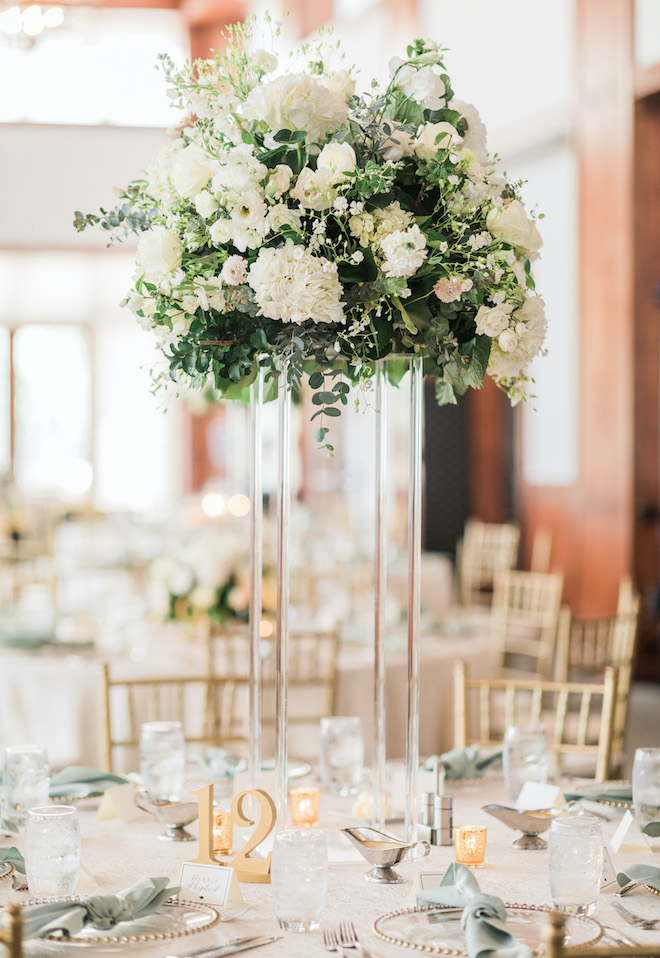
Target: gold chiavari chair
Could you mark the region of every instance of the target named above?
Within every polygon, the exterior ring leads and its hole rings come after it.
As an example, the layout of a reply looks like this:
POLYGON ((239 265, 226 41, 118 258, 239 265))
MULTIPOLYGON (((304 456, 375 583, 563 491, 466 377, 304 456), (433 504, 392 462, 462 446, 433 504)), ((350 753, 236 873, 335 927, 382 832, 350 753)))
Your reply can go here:
POLYGON ((110 676, 108 667, 105 663, 102 669, 101 721, 103 732, 103 754, 107 771, 115 771, 116 753, 120 748, 124 759, 129 748, 133 759, 131 767, 135 768, 135 751, 139 744, 140 726, 144 721, 181 721, 187 744, 213 746, 239 746, 246 752, 248 739, 248 677, 243 675, 172 677, 148 677, 133 679, 115 679, 110 676))
POLYGON ((606 667, 602 683, 587 683, 513 679, 469 679, 464 662, 456 662, 454 669, 454 748, 461 748, 473 744, 492 747, 501 745, 505 729, 510 725, 545 725, 547 732, 549 750, 557 755, 560 761, 570 756, 579 756, 595 760, 595 778, 601 781, 608 779, 612 745, 612 734, 616 696, 616 669, 606 667))
POLYGON ((8 958, 22 958, 23 954, 22 941, 22 916, 20 907, 17 903, 12 903, 7 906, 5 919, 0 926, 0 942, 4 947, 8 958))
POLYGON ((651 944, 609 947, 605 947, 596 943, 589 945, 572 947, 565 945, 565 928, 566 916, 557 910, 549 913, 544 935, 545 941, 544 955, 548 958, 660 958, 660 944, 651 944))
POLYGON ((515 570, 502 570, 496 573, 492 604, 491 631, 493 643, 493 655, 496 666, 504 673, 533 674, 541 678, 549 678, 552 672, 558 631, 563 583, 563 576, 558 573, 538 573, 515 570))
POLYGON ((516 564, 520 537, 519 527, 512 523, 487 523, 472 517, 466 523, 463 536, 457 547, 458 602, 463 606, 490 604, 495 574, 498 570, 514 568, 516 564))

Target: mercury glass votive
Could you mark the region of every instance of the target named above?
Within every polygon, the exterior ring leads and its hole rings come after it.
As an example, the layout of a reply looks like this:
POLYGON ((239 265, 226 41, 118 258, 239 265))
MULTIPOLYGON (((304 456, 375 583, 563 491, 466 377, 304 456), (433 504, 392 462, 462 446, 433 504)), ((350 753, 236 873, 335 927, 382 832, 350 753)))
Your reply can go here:
POLYGON ((213 809, 213 850, 215 854, 224 855, 231 854, 232 850, 233 836, 233 826, 230 810, 213 809))
POLYGON ((484 868, 486 846, 487 828, 483 826, 473 825, 454 826, 455 854, 456 861, 472 868, 484 868))
POLYGON ((319 815, 320 795, 320 788, 315 786, 300 786, 289 791, 292 824, 296 826, 313 826, 317 824, 319 815))

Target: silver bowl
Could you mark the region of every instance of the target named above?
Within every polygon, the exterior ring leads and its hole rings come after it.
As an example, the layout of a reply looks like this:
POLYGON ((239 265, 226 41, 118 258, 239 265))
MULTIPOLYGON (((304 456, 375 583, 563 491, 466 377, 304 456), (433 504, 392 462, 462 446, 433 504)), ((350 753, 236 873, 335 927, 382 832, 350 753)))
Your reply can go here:
POLYGON ((393 884, 407 881, 394 871, 393 866, 400 863, 424 857, 430 853, 430 844, 422 840, 409 845, 397 837, 371 828, 360 827, 342 829, 343 833, 354 843, 366 860, 375 867, 363 876, 365 880, 381 883, 393 884))
POLYGON ((183 827, 197 819, 199 812, 198 802, 174 803, 158 799, 152 800, 143 792, 138 792, 135 796, 135 802, 137 806, 152 816, 158 821, 166 826, 165 831, 158 836, 159 840, 171 842, 194 841, 195 837, 183 827))
POLYGON ((522 831, 523 835, 512 842, 513 846, 523 850, 547 848, 547 842, 538 835, 550 827, 552 820, 563 810, 556 808, 550 808, 535 810, 516 809, 496 804, 491 804, 482 807, 482 809, 495 817, 512 829, 522 831))

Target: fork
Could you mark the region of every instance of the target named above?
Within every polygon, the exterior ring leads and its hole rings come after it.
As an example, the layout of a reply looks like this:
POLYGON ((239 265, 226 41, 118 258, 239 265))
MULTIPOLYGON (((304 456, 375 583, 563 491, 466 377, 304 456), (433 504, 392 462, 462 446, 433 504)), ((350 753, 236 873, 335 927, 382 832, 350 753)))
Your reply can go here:
POLYGON ((354 923, 348 920, 340 920, 339 937, 341 945, 345 948, 355 948, 366 958, 370 958, 370 954, 358 940, 358 938, 354 923))
POLYGON ((613 898, 611 903, 615 910, 627 921, 631 924, 646 930, 654 928, 660 924, 660 919, 645 919, 629 911, 618 898, 613 898))
POLYGON ((326 950, 331 951, 338 951, 343 955, 344 953, 342 944, 339 940, 337 933, 328 929, 323 929, 323 939, 326 950))

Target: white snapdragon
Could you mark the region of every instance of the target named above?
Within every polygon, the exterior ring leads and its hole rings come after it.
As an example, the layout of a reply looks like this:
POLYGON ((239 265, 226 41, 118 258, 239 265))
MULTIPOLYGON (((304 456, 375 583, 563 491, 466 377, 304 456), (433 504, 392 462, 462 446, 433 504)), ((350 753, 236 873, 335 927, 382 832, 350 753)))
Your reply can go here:
POLYGON ((306 132, 306 142, 311 143, 323 142, 329 134, 336 132, 346 124, 348 117, 348 108, 345 95, 330 90, 315 78, 306 74, 286 74, 266 82, 259 83, 249 94, 242 106, 243 115, 247 120, 264 125, 273 132, 281 129, 306 132))
POLYGON ((309 320, 315 323, 342 323, 344 319, 343 306, 341 302, 342 288, 337 276, 337 266, 321 256, 315 256, 305 247, 288 240, 282 248, 262 248, 249 272, 249 281, 261 314, 271 319, 299 324, 309 320))
POLYGON ((535 253, 542 247, 542 239, 534 222, 527 217, 522 203, 518 200, 513 200, 506 205, 490 210, 486 219, 486 224, 493 236, 529 253, 535 253))
POLYGON ((142 233, 137 245, 137 260, 142 268, 147 279, 156 282, 170 272, 178 268, 182 261, 183 247, 177 235, 163 226, 154 226, 148 231, 142 233))
POLYGON ((385 276, 407 278, 414 274, 424 261, 428 254, 425 237, 419 226, 415 225, 405 230, 398 230, 390 234, 380 241, 380 246, 385 258, 381 268, 385 276))

